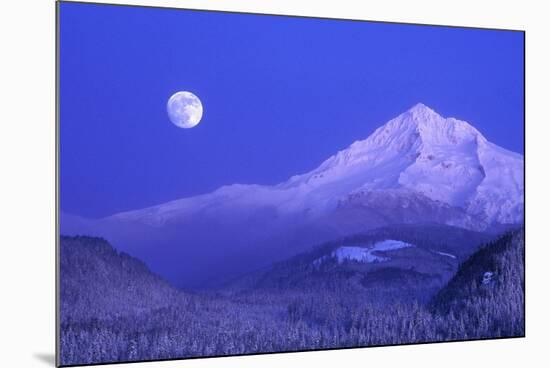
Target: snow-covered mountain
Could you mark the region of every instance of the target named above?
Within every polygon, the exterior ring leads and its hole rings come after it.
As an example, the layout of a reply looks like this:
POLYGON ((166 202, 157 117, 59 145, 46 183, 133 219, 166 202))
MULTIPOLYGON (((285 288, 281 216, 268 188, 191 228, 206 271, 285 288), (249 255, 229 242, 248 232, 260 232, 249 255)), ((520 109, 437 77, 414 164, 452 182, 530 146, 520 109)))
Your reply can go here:
POLYGON ((387 200, 388 195, 404 197, 399 200, 404 208, 416 200, 451 211, 464 210, 465 214, 482 221, 481 225, 464 223, 463 227, 486 227, 494 223, 518 223, 523 221, 523 156, 493 145, 478 131, 466 122, 451 118, 444 118, 423 104, 418 104, 381 127, 365 140, 358 141, 324 161, 319 167, 307 173, 291 177, 288 181, 274 186, 244 185, 237 184, 223 187, 210 194, 177 200, 145 209, 117 214, 111 218, 126 221, 140 221, 153 226, 161 226, 168 222, 175 222, 197 213, 221 214, 227 211, 234 219, 235 213, 272 205, 279 215, 298 213, 309 217, 322 216, 335 210, 344 203, 362 201, 362 197, 375 194, 387 200))
MULTIPOLYGON (((101 220, 92 222, 61 219, 62 233, 83 232, 82 223, 86 223, 86 232, 104 236, 130 253, 150 262, 155 272, 154 258, 166 256, 166 248, 174 258, 187 257, 193 260, 192 268, 219 266, 221 261, 228 268, 232 257, 242 265, 244 259, 257 259, 251 254, 261 252, 268 259, 296 253, 315 242, 395 223, 438 223, 481 231, 504 225, 523 223, 524 195, 523 156, 490 143, 480 132, 466 122, 441 116, 423 104, 419 104, 380 127, 366 139, 358 141, 327 159, 311 172, 291 177, 285 182, 271 186, 236 184, 222 187, 212 193, 176 200, 148 208, 116 214, 101 220), (196 247, 209 250, 206 259, 196 247), (190 255, 184 250, 194 247, 190 255)), ((181 270, 165 277, 173 280, 181 278, 181 270)))

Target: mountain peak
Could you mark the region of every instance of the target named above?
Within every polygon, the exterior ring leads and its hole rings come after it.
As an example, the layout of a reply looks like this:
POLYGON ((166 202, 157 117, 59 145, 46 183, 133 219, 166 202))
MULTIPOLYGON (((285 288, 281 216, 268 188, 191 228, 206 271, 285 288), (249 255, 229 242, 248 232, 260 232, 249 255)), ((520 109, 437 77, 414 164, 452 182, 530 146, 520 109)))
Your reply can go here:
POLYGON ((422 103, 417 103, 417 104, 410 108, 407 112, 409 114, 418 117, 425 117, 429 115, 434 115, 441 116, 438 114, 432 109, 426 105, 422 103))
POLYGON ((378 129, 369 139, 370 139, 385 147, 391 147, 393 142, 399 141, 398 147, 402 148, 415 146, 415 142, 424 146, 437 145, 449 145, 453 146, 471 142, 486 141, 482 134, 467 122, 453 118, 445 118, 429 107, 422 103, 418 103, 408 110, 390 121, 378 129))
POLYGON ((398 121, 399 123, 393 125, 406 126, 412 126, 417 129, 421 126, 426 127, 431 126, 435 128, 444 124, 448 119, 442 116, 434 110, 426 105, 422 103, 418 103, 412 107, 408 110, 403 113, 390 121, 387 125, 392 125, 391 122, 398 121))
MULTIPOLYGON (((445 118, 424 104, 419 103, 380 127, 367 138, 356 142, 327 159, 318 167, 308 173, 292 177, 283 187, 294 186, 306 183, 313 188, 331 182, 345 182, 347 190, 361 183, 370 183, 368 187, 392 187, 401 185, 401 181, 427 177, 438 183, 442 182, 432 177, 444 174, 437 172, 439 167, 452 167, 459 171, 463 163, 470 169, 471 164, 477 181, 479 169, 478 147, 485 144, 486 140, 479 131, 466 122, 453 118, 445 118), (411 176, 407 174, 417 169, 423 172, 411 176), (376 184, 371 183, 376 178, 376 184)), ((430 196, 454 205, 463 199, 454 201, 436 193, 430 196)), ((446 169, 444 175, 449 176, 450 170, 446 169)), ((433 188, 434 191, 441 193, 441 189, 433 188)))

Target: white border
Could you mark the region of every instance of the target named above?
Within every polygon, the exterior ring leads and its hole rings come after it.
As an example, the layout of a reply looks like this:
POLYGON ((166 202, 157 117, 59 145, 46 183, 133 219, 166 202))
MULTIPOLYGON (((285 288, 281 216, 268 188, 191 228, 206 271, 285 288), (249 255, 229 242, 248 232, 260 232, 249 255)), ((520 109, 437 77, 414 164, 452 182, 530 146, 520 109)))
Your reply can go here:
MULTIPOLYGON (((550 331, 547 263, 550 259, 546 211, 549 207, 547 163, 549 134, 548 101, 550 57, 548 43, 549 35, 544 2, 496 1, 469 1, 390 0, 371 2, 350 0, 326 1, 286 0, 192 0, 182 1, 153 0, 113 2, 118 3, 298 15, 499 28, 525 29, 527 33, 527 123, 526 131, 527 199, 527 338, 522 339, 328 351, 324 352, 284 354, 136 364, 131 367, 300 367, 305 366, 328 367, 336 366, 361 367, 372 365, 419 367, 515 367, 547 360, 545 352, 550 331)), ((54 150, 54 2, 50 0, 12 0, 0 3, 0 86, 1 90, 0 121, 0 225, 1 252, 0 263, 1 300, 0 307, 1 366, 47 367, 54 351, 54 150)))

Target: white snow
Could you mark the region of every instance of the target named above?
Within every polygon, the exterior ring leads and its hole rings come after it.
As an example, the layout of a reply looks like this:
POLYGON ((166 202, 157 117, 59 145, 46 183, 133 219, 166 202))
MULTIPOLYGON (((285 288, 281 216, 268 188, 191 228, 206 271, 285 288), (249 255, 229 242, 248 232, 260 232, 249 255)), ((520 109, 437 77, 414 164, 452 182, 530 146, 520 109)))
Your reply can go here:
MULTIPOLYGON (((386 252, 414 246, 411 244, 396 240, 384 240, 368 246, 342 246, 338 248, 331 253, 331 257, 336 259, 338 263, 342 263, 346 261, 355 261, 365 263, 382 262, 389 261, 391 258, 374 253, 377 252, 386 252)), ((317 261, 322 262, 323 258, 314 261, 315 266, 317 261)))
POLYGON ((489 271, 488 271, 483 274, 482 284, 486 285, 490 284, 493 280, 494 276, 494 273, 489 271))
POLYGON ((523 156, 518 154, 504 149, 489 142, 486 142, 478 148, 479 160, 484 169, 485 174, 485 178, 475 190, 465 205, 470 213, 479 213, 485 216, 491 221, 498 223, 515 223, 522 222, 524 217, 524 163, 523 156))
POLYGON ((449 253, 443 252, 441 252, 437 251, 436 253, 441 255, 444 256, 446 256, 454 259, 458 258, 454 255, 449 253))
POLYGON ((376 261, 380 262, 388 260, 388 258, 375 255, 372 252, 372 250, 367 248, 354 246, 344 246, 338 248, 332 252, 331 256, 336 259, 338 263, 342 263, 345 261, 355 261, 365 263, 372 263, 376 261))
POLYGON ((410 247, 414 246, 412 244, 401 241, 395 240, 385 240, 375 243, 373 246, 373 250, 376 251, 389 251, 404 248, 410 247))

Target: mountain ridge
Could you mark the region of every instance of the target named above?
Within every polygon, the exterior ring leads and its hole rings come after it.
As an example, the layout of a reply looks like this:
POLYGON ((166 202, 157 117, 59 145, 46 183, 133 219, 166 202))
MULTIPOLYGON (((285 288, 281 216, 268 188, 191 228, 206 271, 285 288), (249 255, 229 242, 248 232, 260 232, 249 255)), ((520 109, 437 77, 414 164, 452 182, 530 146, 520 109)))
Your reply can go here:
POLYGON ((223 186, 210 193, 175 200, 138 210, 122 212, 108 217, 114 219, 127 220, 140 218, 154 226, 190 212, 199 212, 208 207, 223 202, 237 202, 242 205, 276 206, 278 211, 285 213, 307 211, 309 215, 322 213, 335 208, 339 200, 355 192, 383 189, 405 188, 419 193, 433 200, 465 209, 468 214, 479 216, 485 227, 492 223, 517 223, 522 221, 523 197, 523 161, 522 156, 492 144, 476 129, 466 122, 452 118, 444 118, 425 105, 420 103, 380 127, 366 139, 357 141, 324 161, 316 168, 306 173, 290 177, 287 181, 274 185, 236 184, 223 186), (507 206, 502 210, 488 208, 491 203, 498 200, 507 200, 507 206), (496 183, 503 178, 501 173, 512 165, 513 171, 506 178, 506 183, 496 183), (494 188, 505 186, 503 193, 497 193, 494 188), (490 186, 484 185, 485 180, 489 182, 490 186))

